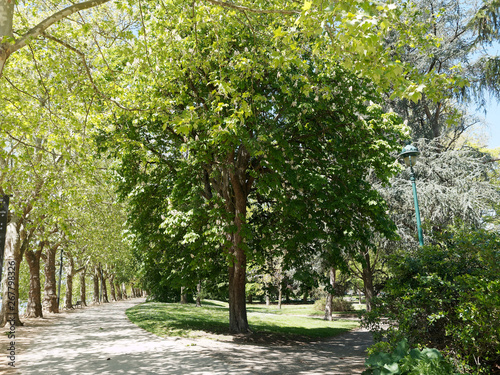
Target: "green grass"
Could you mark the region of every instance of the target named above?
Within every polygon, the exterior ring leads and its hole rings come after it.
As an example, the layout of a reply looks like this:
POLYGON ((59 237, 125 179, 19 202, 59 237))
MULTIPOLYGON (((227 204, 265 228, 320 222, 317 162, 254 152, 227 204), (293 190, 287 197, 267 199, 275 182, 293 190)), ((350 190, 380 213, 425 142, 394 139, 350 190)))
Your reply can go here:
MULTIPOLYGON (((126 314, 130 320, 142 328, 159 336, 172 336, 197 337, 212 334, 222 335, 229 334, 229 320, 227 303, 212 300, 203 302, 203 306, 197 308, 194 304, 162 303, 153 302, 141 304, 127 310, 126 314)), ((358 327, 357 321, 347 320, 325 321, 318 317, 307 315, 316 315, 311 305, 283 305, 281 311, 274 306, 251 305, 247 306, 249 326, 255 334, 276 335, 294 340, 298 337, 311 338, 323 338, 337 335, 358 327)))

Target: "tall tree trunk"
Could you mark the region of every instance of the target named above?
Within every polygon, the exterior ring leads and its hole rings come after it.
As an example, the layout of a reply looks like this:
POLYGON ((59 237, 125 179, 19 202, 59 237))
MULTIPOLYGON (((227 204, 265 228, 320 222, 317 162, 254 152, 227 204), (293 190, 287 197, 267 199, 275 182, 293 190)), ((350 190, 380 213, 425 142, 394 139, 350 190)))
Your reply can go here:
POLYGON ((104 272, 101 267, 101 280, 102 298, 102 302, 107 303, 109 303, 108 295, 107 291, 106 278, 107 274, 106 276, 105 270, 104 272))
POLYGON ((100 302, 99 293, 100 295, 99 284, 100 274, 97 266, 94 267, 93 280, 93 303, 95 304, 100 302))
POLYGON ((80 300, 83 306, 87 306, 86 301, 86 268, 83 268, 83 269, 80 275, 80 300))
POLYGON ((120 284, 118 283, 116 283, 115 286, 117 296, 117 300, 122 300, 123 298, 120 284))
POLYGON ((44 246, 45 246, 46 242, 42 241, 36 251, 25 251, 25 257, 29 266, 30 275, 29 292, 28 303, 26 312, 25 316, 29 318, 34 318, 43 317, 41 295, 40 265, 40 260, 44 246))
POLYGON ((17 327, 23 325, 19 318, 19 308, 18 304, 19 296, 19 271, 22 259, 21 244, 19 236, 19 232, 21 227, 20 220, 14 216, 7 226, 4 254, 4 265, 2 277, 2 306, 0 314, 0 326, 5 326, 9 322, 14 322, 17 327))
POLYGON ((57 298, 56 268, 56 256, 57 250, 60 245, 58 244, 51 247, 49 246, 47 250, 46 256, 45 271, 45 277, 44 296, 43 307, 48 311, 52 313, 59 313, 59 308, 57 298))
POLYGON ((236 232, 230 235, 232 242, 230 253, 232 256, 231 263, 229 267, 229 310, 230 332, 235 333, 246 333, 250 331, 247 318, 245 291, 246 283, 246 256, 244 248, 244 238, 242 233, 246 220, 246 216, 247 196, 244 192, 239 180, 234 174, 230 177, 235 194, 235 220, 236 232))
POLYGON ((109 278, 110 290, 111 296, 111 300, 113 301, 117 301, 115 290, 114 281, 115 275, 113 274, 111 274, 109 278))
POLYGON ((371 311, 372 308, 371 303, 374 295, 373 274, 373 268, 372 266, 369 252, 367 250, 364 255, 365 262, 363 262, 362 267, 362 277, 363 281, 366 306, 367 311, 371 311))
POLYGON ((66 267, 66 283, 65 304, 65 308, 67 309, 71 309, 73 308, 72 301, 73 279, 74 271, 74 262, 73 258, 69 252, 66 253, 66 254, 68 261, 66 267))
POLYGON ((325 305, 325 313, 324 320, 332 321, 333 317, 332 315, 333 311, 333 302, 334 296, 333 291, 335 287, 336 281, 336 270, 332 267, 331 266, 329 270, 330 282, 330 286, 332 290, 332 293, 328 292, 325 305))

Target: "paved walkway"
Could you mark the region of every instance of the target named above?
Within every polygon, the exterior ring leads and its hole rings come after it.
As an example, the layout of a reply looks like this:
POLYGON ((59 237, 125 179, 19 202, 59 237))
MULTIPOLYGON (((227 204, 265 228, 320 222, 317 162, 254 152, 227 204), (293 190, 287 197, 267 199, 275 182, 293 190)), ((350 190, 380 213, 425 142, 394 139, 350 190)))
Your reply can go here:
MULTIPOLYGON (((6 363, 0 361, 0 373, 17 374, 69 375, 102 374, 188 374, 192 375, 205 374, 274 374, 278 375, 299 374, 360 374, 364 368, 365 349, 371 342, 370 332, 356 331, 328 340, 299 346, 276 347, 242 344, 202 339, 160 338, 143 330, 130 322, 125 315, 125 310, 145 300, 133 299, 87 308, 53 316, 53 322, 39 328, 29 342, 19 341, 19 347, 16 347, 16 371, 6 368, 6 363)), ((7 341, 6 337, 0 337, 2 350, 1 357, 5 358, 7 341)), ((16 336, 22 340, 22 335, 30 332, 29 328, 19 327, 16 336)))

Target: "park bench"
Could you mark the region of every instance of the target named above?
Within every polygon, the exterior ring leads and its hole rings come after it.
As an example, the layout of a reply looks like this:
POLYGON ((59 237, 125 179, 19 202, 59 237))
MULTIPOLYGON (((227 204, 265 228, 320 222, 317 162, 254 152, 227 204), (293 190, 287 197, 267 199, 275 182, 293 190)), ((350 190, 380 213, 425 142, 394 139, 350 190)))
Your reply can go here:
POLYGON ((78 307, 83 308, 83 306, 82 301, 77 301, 75 305, 75 307, 78 307))

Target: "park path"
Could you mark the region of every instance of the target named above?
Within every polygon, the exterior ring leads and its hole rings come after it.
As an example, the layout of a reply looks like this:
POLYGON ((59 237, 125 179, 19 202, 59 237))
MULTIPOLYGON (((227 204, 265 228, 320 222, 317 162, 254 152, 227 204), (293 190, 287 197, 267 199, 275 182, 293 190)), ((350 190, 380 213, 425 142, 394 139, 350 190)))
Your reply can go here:
MULTIPOLYGON (((330 339, 297 346, 272 346, 243 344, 205 339, 161 338, 145 331, 129 321, 125 314, 125 310, 145 300, 134 299, 80 309, 50 317, 36 329, 20 326, 16 332, 16 340, 20 340, 16 348, 16 370, 9 369, 4 362, 0 362, 0 373, 29 375, 34 374, 50 375, 123 374, 236 374, 240 375, 253 374, 305 374, 309 375, 318 374, 360 374, 364 369, 365 350, 371 343, 370 332, 355 331, 330 339)), ((7 339, 1 336, 1 357, 5 358, 7 339)))

